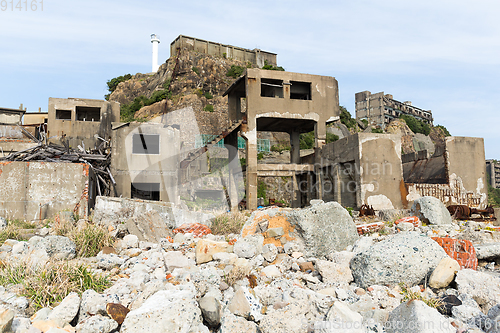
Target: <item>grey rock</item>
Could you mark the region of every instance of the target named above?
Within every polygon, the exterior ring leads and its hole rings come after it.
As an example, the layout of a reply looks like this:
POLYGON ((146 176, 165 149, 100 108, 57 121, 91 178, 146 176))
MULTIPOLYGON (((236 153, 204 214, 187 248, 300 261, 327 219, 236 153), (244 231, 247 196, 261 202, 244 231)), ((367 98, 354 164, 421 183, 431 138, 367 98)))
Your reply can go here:
POLYGON ((1 217, 0 218, 0 230, 2 230, 6 228, 8 224, 7 220, 5 218, 1 217))
POLYGON ((91 317, 90 317, 83 321, 79 323, 76 327, 76 333, 108 333, 118 328, 118 323, 114 320, 108 317, 100 315, 96 315, 91 317))
POLYGON ((380 242, 375 244, 368 249, 355 255, 351 261, 350 265, 355 282, 361 287, 365 288, 374 285, 394 285, 402 282, 412 286, 418 283, 431 273, 443 258, 447 257, 446 252, 433 240, 427 237, 422 236, 416 232, 405 232, 390 237, 380 242))
POLYGON ((112 268, 121 266, 125 261, 124 259, 115 254, 104 254, 101 252, 99 252, 96 258, 97 260, 96 264, 98 268, 106 270, 111 270, 112 268))
POLYGON ((106 305, 109 303, 120 303, 119 297, 115 294, 100 294, 91 289, 89 289, 82 293, 80 305, 80 309, 79 313, 78 322, 81 322, 92 316, 93 316, 99 313, 106 313, 106 305))
POLYGON ((210 327, 214 327, 218 326, 220 322, 221 318, 221 305, 219 301, 213 296, 209 295, 206 295, 199 300, 199 305, 203 315, 203 317, 210 327))
POLYGON ((298 210, 293 210, 288 213, 288 219, 291 225, 294 226, 298 237, 297 241, 301 241, 305 256, 324 257, 333 251, 343 251, 347 246, 352 245, 360 238, 355 225, 347 210, 342 207, 339 203, 335 202, 327 202, 329 203, 317 204, 310 207, 298 210))
POLYGON ((58 259, 73 259, 76 255, 76 247, 75 243, 68 238, 63 236, 49 236, 45 237, 35 236, 29 239, 30 246, 36 249, 40 249, 45 250, 49 257, 52 257, 58 259))
POLYGON ((426 135, 420 133, 416 133, 413 137, 413 144, 416 152, 422 151, 423 150, 427 150, 429 157, 433 155, 435 151, 435 146, 430 137, 426 135))
POLYGON ((261 253, 263 245, 264 239, 263 235, 250 235, 246 237, 237 241, 234 245, 233 252, 241 258, 245 258, 249 259, 261 253))
POLYGON ((6 308, 0 308, 0 332, 3 333, 11 332, 12 325, 14 317, 14 311, 11 310, 6 308))
POLYGON ((463 269, 458 271, 455 280, 458 291, 462 294, 466 294, 474 299, 482 309, 483 311, 487 311, 500 302, 500 278, 494 275, 469 269, 463 269))
POLYGON ((80 298, 77 293, 72 292, 64 298, 60 304, 53 309, 48 316, 48 320, 52 320, 57 323, 61 327, 63 327, 71 322, 76 316, 78 312, 80 305, 80 298))
POLYGON ((477 259, 481 260, 490 259, 498 257, 500 257, 500 243, 492 243, 488 244, 482 244, 474 245, 476 252, 477 259))
POLYGON ((388 320, 384 325, 386 329, 387 333, 456 333, 456 330, 447 319, 436 310, 428 306, 423 302, 419 300, 413 300, 401 304, 390 313, 388 320))
POLYGON ((278 253, 278 251, 277 247, 273 244, 267 244, 263 246, 262 255, 266 261, 271 262, 272 262, 275 260, 278 253))
POLYGON ((482 313, 480 308, 478 307, 473 307, 465 305, 458 305, 460 306, 455 306, 451 308, 451 312, 453 317, 465 323, 466 323, 475 317, 482 313))
POLYGON ((277 237, 283 236, 284 235, 284 231, 282 227, 277 227, 279 228, 271 228, 267 230, 267 236, 272 238, 277 237))
POLYGON ((201 312, 195 299, 192 291, 179 289, 181 290, 162 290, 157 292, 145 301, 139 308, 128 313, 121 327, 120 333, 153 333, 176 332, 186 332, 195 331, 202 323, 202 319, 201 312))
POLYGON ((411 209, 411 214, 418 217, 424 223, 438 225, 444 225, 451 224, 452 220, 451 216, 449 212, 442 202, 438 199, 434 197, 429 196, 425 196, 419 198, 415 200, 411 209))

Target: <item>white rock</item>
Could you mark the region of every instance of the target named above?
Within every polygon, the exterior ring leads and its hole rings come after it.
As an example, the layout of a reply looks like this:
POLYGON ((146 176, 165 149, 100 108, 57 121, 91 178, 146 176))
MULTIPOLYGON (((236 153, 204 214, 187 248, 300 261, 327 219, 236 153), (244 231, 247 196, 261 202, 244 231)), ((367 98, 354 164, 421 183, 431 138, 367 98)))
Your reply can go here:
POLYGON ((58 306, 56 306, 48 316, 48 320, 51 320, 57 323, 61 328, 68 324, 74 319, 78 312, 80 305, 80 298, 76 292, 72 292, 67 296, 66 296, 58 306))
POLYGON ((245 258, 249 259, 261 253, 263 245, 264 239, 263 235, 251 235, 239 240, 234 244, 233 251, 236 254, 241 258, 245 258))
POLYGON ((121 244, 123 249, 132 248, 138 248, 139 246, 139 240, 137 236, 135 235, 129 234, 124 237, 121 244))
POLYGON ((67 237, 61 236, 49 236, 43 237, 35 236, 29 239, 29 243, 32 248, 45 250, 49 257, 53 257, 57 259, 73 259, 76 255, 76 244, 67 237))
POLYGON ((316 332, 327 333, 331 332, 346 333, 364 333, 363 317, 358 313, 351 310, 346 303, 338 301, 330 308, 325 321, 321 322, 315 322, 314 328, 316 332))
POLYGON ((492 307, 500 302, 500 278, 494 275, 489 274, 485 272, 480 272, 469 269, 462 269, 457 274, 455 280, 457 284, 457 289, 460 294, 466 294, 472 297, 484 311, 488 311, 492 307))
POLYGON ((201 310, 199 309, 198 304, 195 300, 193 292, 189 290, 163 290, 155 293, 154 295, 147 299, 141 307, 128 313, 121 327, 120 333, 153 333, 176 332, 190 332, 199 326, 202 322, 201 310))
POLYGON ((166 266, 169 271, 172 271, 177 268, 182 268, 191 266, 196 265, 194 261, 190 260, 179 251, 170 251, 163 254, 166 266))
POLYGON ((355 254, 351 252, 344 251, 340 252, 329 254, 329 257, 332 262, 323 260, 316 261, 316 267, 323 279, 323 282, 328 283, 343 283, 348 284, 354 280, 352 274, 350 267, 350 261, 355 254))
POLYGON ((240 316, 236 316, 229 311, 225 310, 221 320, 221 324, 219 329, 219 333, 234 333, 238 332, 244 333, 242 332, 249 333, 257 333, 257 326, 253 321, 248 321, 240 316))
POLYGON ((206 295, 199 300, 199 305, 203 315, 203 317, 210 327, 214 327, 218 326, 220 322, 221 318, 221 305, 219 301, 214 296, 206 295))
POLYGON ((259 301, 247 288, 242 286, 235 293, 233 297, 229 303, 227 308, 234 314, 245 318, 250 320, 259 321, 262 317, 261 311, 262 307, 259 301))
POLYGON ((12 325, 14 317, 14 311, 11 310, 6 308, 0 308, 0 332, 11 332, 12 325))
POLYGON ((279 269, 276 265, 269 265, 264 268, 263 268, 261 272, 265 274, 267 277, 272 278, 277 278, 281 276, 281 273, 279 269))
POLYGON ((12 249, 12 254, 14 255, 19 254, 21 255, 27 253, 29 249, 29 243, 24 241, 21 241, 13 246, 12 249))
POLYGON ((460 264, 455 260, 449 257, 447 257, 442 259, 434 270, 430 277, 429 282, 429 286, 432 288, 444 288, 448 286, 452 282, 454 278, 456 273, 460 270, 460 264))
POLYGON ((419 300, 414 300, 403 303, 400 305, 390 313, 388 320, 384 325, 386 329, 387 333, 456 333, 456 330, 447 319, 436 310, 428 306, 423 302, 419 300))
POLYGON ((270 243, 263 246, 262 254, 264 258, 267 262, 272 262, 275 260, 278 253, 278 249, 277 248, 274 244, 270 243))
POLYGON ((115 294, 100 294, 91 289, 89 289, 82 293, 80 307, 78 322, 81 322, 91 316, 95 315, 99 312, 106 312, 106 307, 107 303, 120 303, 119 297, 115 294))

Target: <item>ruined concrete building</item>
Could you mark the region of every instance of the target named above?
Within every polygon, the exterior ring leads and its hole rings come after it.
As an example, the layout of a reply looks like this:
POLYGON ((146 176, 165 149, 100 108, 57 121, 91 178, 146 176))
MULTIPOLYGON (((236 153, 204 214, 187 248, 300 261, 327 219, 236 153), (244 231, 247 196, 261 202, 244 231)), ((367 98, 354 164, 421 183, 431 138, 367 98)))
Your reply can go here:
POLYGON ((500 163, 495 160, 486 160, 486 168, 488 176, 488 183, 494 188, 500 188, 500 163))
POLYGON ((431 110, 424 110, 414 106, 410 101, 402 102, 395 100, 392 95, 381 92, 373 94, 368 91, 364 91, 355 94, 355 105, 356 119, 361 120, 366 119, 369 124, 377 126, 383 129, 392 119, 396 119, 403 115, 408 115, 432 125, 433 121, 431 110))
POLYGON ((249 62, 261 68, 265 65, 266 61, 270 65, 277 66, 277 55, 274 53, 263 51, 259 49, 254 49, 252 50, 234 46, 204 40, 183 35, 179 35, 170 45, 170 56, 173 57, 177 55, 179 49, 183 48, 197 52, 204 53, 209 55, 223 57, 238 60, 244 62, 249 62))
POLYGON ((76 147, 83 144, 88 148, 93 148, 96 142, 100 140, 94 136, 96 135, 108 141, 111 136, 111 123, 120 121, 120 105, 116 102, 110 102, 102 100, 71 98, 66 99, 58 98, 49 98, 48 113, 48 135, 57 137, 66 136, 69 140, 70 146, 76 147))
MULTIPOLYGON (((231 123, 242 123, 239 127, 235 128, 226 138, 225 144, 237 148, 237 130, 241 129, 241 136, 246 140, 246 200, 248 209, 257 209, 257 177, 276 177, 283 176, 292 178, 293 189, 292 200, 292 207, 299 207, 308 203, 311 198, 321 197, 321 189, 315 192, 313 184, 319 181, 315 177, 321 173, 316 169, 319 161, 319 154, 300 158, 299 135, 314 130, 315 147, 317 151, 326 143, 326 124, 339 119, 339 109, 338 82, 332 77, 286 72, 255 69, 247 69, 245 73, 227 90, 224 96, 228 95, 228 116, 231 123), (290 134, 291 151, 289 164, 259 164, 257 158, 257 131, 280 132, 285 132, 290 134), (299 187, 304 182, 306 187, 304 198, 299 187), (241 102, 244 98, 246 102, 246 110, 242 113, 241 102)), ((236 157, 237 149, 233 149, 234 153, 230 153, 229 161, 236 157)))

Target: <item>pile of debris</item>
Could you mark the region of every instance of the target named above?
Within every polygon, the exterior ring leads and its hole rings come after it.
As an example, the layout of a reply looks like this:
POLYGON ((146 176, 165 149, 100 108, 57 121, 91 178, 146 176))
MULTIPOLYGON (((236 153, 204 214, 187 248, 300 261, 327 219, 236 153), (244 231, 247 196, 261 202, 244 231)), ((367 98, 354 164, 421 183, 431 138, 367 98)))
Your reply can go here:
POLYGON ((97 194, 101 196, 113 196, 117 193, 115 187, 116 183, 110 171, 111 153, 111 149, 110 142, 99 137, 96 137, 102 142, 94 149, 85 149, 85 146, 78 146, 78 151, 69 146, 68 140, 63 137, 61 140, 62 145, 49 142, 46 139, 38 140, 33 137, 38 143, 37 145, 17 152, 14 152, 4 157, 0 157, 0 162, 12 161, 27 162, 36 161, 47 162, 70 163, 83 163, 89 165, 96 175, 97 194))

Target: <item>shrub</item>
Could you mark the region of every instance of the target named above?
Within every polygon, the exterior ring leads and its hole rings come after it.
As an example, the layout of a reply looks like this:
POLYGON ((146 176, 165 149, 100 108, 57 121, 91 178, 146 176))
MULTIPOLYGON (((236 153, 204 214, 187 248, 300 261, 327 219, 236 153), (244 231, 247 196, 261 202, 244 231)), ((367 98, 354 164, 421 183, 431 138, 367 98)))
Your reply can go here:
POLYGON ((443 132, 445 136, 451 136, 451 135, 445 126, 441 125, 437 125, 433 127, 438 128, 440 128, 443 132))
POLYGON ((372 128, 371 131, 373 133, 384 133, 384 131, 380 128, 372 128))
POLYGON ((257 192, 257 197, 260 198, 266 199, 266 195, 267 187, 265 182, 261 180, 258 181, 257 192))
POLYGON ((355 120, 344 106, 340 106, 340 119, 342 124, 349 128, 355 128, 356 126, 356 120, 355 120))
POLYGON ((245 70, 245 68, 241 66, 233 65, 231 65, 231 67, 226 74, 226 76, 230 77, 237 78, 242 75, 242 74, 245 70))
POLYGON ((273 66, 269 64, 267 60, 265 60, 264 64, 265 65, 261 68, 267 70, 286 71, 285 70, 283 67, 279 66, 273 66))
POLYGON ((6 263, 0 269, 0 285, 14 284, 22 286, 20 294, 30 299, 30 306, 35 311, 44 307, 49 307, 60 302, 71 292, 77 292, 80 296, 86 289, 92 289, 100 293, 112 284, 107 277, 95 274, 86 266, 82 264, 73 265, 66 262, 50 262, 42 266, 32 266, 29 262, 6 263))
POLYGON ((239 234, 247 219, 245 215, 239 212, 230 212, 219 215, 212 220, 212 224, 211 228, 213 235, 218 235, 239 234))
POLYGON ((309 132, 300 134, 299 141, 300 150, 301 149, 310 149, 314 148, 315 142, 314 131, 309 132))
POLYGON ((125 74, 127 75, 119 76, 117 77, 107 81, 108 90, 110 93, 106 95, 105 94, 105 99, 108 100, 111 93, 115 91, 119 83, 126 81, 132 78, 132 75, 130 74, 125 74))
POLYGON ((193 72, 194 72, 198 75, 200 75, 200 71, 199 68, 195 67, 192 67, 193 72))
POLYGON ((334 142, 340 139, 339 138, 337 135, 336 135, 332 133, 327 133, 326 136, 326 143, 334 142))
POLYGON ((275 145, 271 146, 270 150, 274 152, 279 152, 281 155, 283 151, 291 150, 290 149, 292 148, 288 145, 282 144, 277 144, 279 145, 275 145))
POLYGON ((213 97, 213 95, 209 92, 205 92, 204 95, 206 99, 212 99, 213 97))
POLYGON ((415 133, 420 133, 425 135, 429 135, 430 131, 430 126, 426 123, 411 116, 402 114, 399 119, 403 119, 411 130, 415 133))
POLYGON ((213 105, 207 104, 204 108, 203 110, 207 112, 214 112, 214 108, 213 105))

